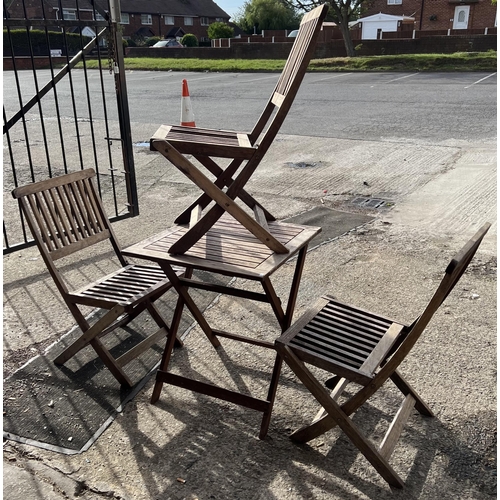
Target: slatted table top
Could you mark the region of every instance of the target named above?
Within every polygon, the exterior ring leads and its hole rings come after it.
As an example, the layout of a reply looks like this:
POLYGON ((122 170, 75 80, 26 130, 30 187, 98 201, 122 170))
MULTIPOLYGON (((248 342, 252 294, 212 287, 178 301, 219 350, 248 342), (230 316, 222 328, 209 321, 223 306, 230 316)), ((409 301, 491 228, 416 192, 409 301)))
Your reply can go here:
POLYGON ((270 275, 321 232, 321 227, 306 226, 276 221, 269 223, 269 230, 290 252, 285 254, 278 254, 272 251, 240 224, 229 216, 223 216, 207 233, 184 254, 170 254, 169 249, 188 229, 184 226, 175 226, 128 248, 123 251, 124 255, 142 258, 158 262, 166 261, 170 264, 190 267, 239 277, 259 279, 270 275))

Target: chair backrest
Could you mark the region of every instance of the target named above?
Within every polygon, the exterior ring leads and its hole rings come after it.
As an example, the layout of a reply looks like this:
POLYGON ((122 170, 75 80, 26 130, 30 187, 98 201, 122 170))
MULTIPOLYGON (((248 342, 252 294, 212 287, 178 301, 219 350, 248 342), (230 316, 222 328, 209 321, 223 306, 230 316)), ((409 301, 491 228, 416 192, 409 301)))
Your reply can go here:
POLYGON ((486 222, 477 232, 452 259, 447 267, 444 275, 436 291, 424 311, 412 324, 407 330, 406 335, 401 337, 401 341, 392 349, 389 355, 397 351, 397 355, 400 360, 405 357, 414 345, 435 313, 453 289, 458 282, 470 263, 484 237, 492 225, 486 222))
POLYGON ((61 291, 65 292, 66 288, 53 262, 58 259, 105 240, 109 239, 122 266, 126 264, 119 247, 101 201, 94 184, 95 172, 92 168, 76 172, 33 183, 14 189, 12 193, 13 197, 18 200, 23 213, 26 218, 34 239, 50 272, 61 291))
POLYGON ((305 15, 301 22, 299 31, 279 79, 266 107, 250 135, 250 140, 253 145, 265 129, 265 136, 261 138, 260 143, 261 147, 269 147, 280 128, 291 106, 305 74, 310 61, 314 53, 316 42, 329 6, 325 4, 314 9, 305 15))

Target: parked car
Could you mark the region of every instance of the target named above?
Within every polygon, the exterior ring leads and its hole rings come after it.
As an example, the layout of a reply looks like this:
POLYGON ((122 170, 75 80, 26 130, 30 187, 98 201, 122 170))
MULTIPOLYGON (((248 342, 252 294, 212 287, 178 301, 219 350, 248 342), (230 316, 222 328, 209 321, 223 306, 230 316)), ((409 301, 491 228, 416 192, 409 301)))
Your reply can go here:
POLYGON ((293 38, 297 37, 298 33, 299 30, 297 29, 298 30, 294 30, 290 32, 287 36, 288 37, 293 37, 293 38))
POLYGON ((181 43, 176 40, 172 39, 168 40, 161 40, 150 47, 155 48, 182 48, 184 47, 181 43))

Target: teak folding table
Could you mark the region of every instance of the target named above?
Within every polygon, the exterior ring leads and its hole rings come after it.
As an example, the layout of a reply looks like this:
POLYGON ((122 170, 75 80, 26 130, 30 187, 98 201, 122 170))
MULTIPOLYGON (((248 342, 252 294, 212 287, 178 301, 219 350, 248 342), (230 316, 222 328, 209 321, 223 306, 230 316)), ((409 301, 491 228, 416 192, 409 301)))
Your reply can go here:
POLYGON ((274 343, 215 329, 210 326, 189 293, 189 288, 202 289, 270 304, 275 315, 281 332, 285 331, 291 323, 308 245, 311 240, 322 230, 318 227, 312 227, 274 221, 269 223, 269 230, 278 241, 286 247, 288 253, 280 254, 274 252, 227 214, 220 219, 184 254, 169 254, 170 248, 188 229, 182 226, 176 226, 130 247, 122 252, 126 255, 158 262, 180 296, 173 316, 170 332, 157 376, 152 398, 153 403, 157 401, 164 383, 185 388, 262 412, 263 416, 259 437, 264 438, 267 433, 281 366, 281 357, 277 354, 267 395, 264 399, 254 397, 171 373, 168 369, 184 304, 188 309, 214 347, 220 346, 219 336, 274 350, 274 343), (209 283, 192 277, 193 270, 201 270, 226 276, 237 277, 259 282, 264 290, 260 293, 239 288, 209 283), (293 276, 285 310, 270 280, 271 275, 294 256, 297 257, 293 276), (185 276, 179 276, 174 269, 178 266, 186 268, 185 276))
POLYGON ((172 384, 232 402, 264 413, 259 436, 263 438, 267 432, 281 366, 281 358, 277 354, 267 398, 260 399, 169 373, 168 368, 184 304, 186 305, 214 347, 220 346, 218 337, 225 337, 262 347, 274 349, 274 344, 214 329, 210 326, 189 294, 189 288, 196 288, 268 303, 272 308, 282 332, 290 326, 308 244, 321 229, 279 222, 246 190, 245 186, 272 144, 293 102, 314 51, 316 42, 328 9, 326 4, 312 10, 303 17, 299 32, 275 88, 254 128, 250 133, 182 126, 162 125, 150 140, 151 150, 159 152, 198 187, 203 193, 174 220, 177 226, 127 249, 124 253, 130 256, 148 259, 158 263, 180 295, 152 397, 152 403, 159 398, 163 383, 172 384), (194 270, 203 270, 218 274, 255 281, 262 285, 263 293, 214 284, 191 278, 194 270), (269 277, 286 262, 298 255, 285 311, 269 277), (186 269, 185 276, 178 277, 173 266, 180 266, 186 269))

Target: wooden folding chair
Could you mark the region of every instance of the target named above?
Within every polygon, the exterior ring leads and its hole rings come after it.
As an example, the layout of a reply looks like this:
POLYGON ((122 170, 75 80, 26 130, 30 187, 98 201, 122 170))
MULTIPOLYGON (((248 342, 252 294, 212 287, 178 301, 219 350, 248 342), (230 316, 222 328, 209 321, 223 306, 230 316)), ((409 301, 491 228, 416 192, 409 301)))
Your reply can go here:
POLYGON ((403 487, 404 483, 388 462, 407 419, 414 408, 423 415, 434 416, 431 410, 397 370, 410 351, 437 310, 463 274, 490 226, 487 222, 451 261, 437 290, 424 311, 410 326, 338 301, 331 297, 323 297, 275 342, 276 349, 292 370, 323 407, 312 423, 294 432, 291 436, 293 440, 303 443, 315 438, 338 424, 352 442, 391 486, 403 487), (364 404, 390 378, 405 397, 380 446, 376 448, 362 433, 350 416, 364 404), (326 384, 332 391, 330 395, 307 367, 306 363, 335 374, 326 384), (343 403, 337 401, 350 381, 362 386, 343 403))
POLYGON ((183 254, 206 233, 222 215, 225 211, 229 213, 263 243, 276 253, 288 253, 287 249, 270 230, 267 222, 276 219, 243 188, 259 164, 274 140, 293 102, 314 51, 316 41, 328 8, 326 4, 307 13, 302 20, 298 34, 279 80, 261 116, 251 133, 164 125, 157 130, 150 142, 151 150, 158 151, 195 183, 204 193, 175 220, 177 224, 190 224, 190 228, 170 249, 170 254, 183 254), (191 155, 216 178, 214 182, 183 155, 191 155), (254 212, 254 218, 235 202, 237 197, 254 212), (217 162, 221 158, 230 160, 226 168, 222 168, 217 162), (202 216, 202 211, 207 208, 212 201, 216 202, 202 216))
POLYGON ((83 348, 90 344, 121 385, 129 386, 133 384, 122 368, 168 333, 168 327, 153 303, 172 286, 163 271, 157 265, 129 265, 124 258, 93 181, 95 174, 94 170, 88 169, 19 187, 11 193, 18 200, 43 259, 57 287, 69 309, 83 333, 54 360, 57 365, 62 365, 83 348), (53 262, 104 240, 109 240, 121 265, 118 270, 76 290, 70 291, 60 271, 53 262), (157 332, 150 335, 115 360, 100 338, 120 326, 124 326, 146 309, 160 328, 157 332), (79 305, 91 306, 108 311, 91 326, 80 310, 79 305))

